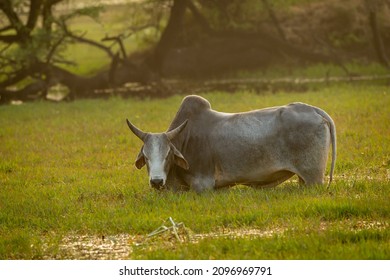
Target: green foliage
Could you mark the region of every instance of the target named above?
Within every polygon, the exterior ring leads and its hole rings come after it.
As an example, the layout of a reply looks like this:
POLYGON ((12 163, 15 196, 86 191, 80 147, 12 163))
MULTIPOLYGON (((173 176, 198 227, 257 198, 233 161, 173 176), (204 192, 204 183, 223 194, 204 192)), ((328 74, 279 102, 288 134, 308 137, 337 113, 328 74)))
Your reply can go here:
MULTIPOLYGON (((25 45, 16 47, 11 49, 9 56, 21 65, 25 66, 35 62, 35 59, 39 59, 41 61, 46 61, 52 46, 56 44, 63 36, 63 32, 60 30, 53 31, 48 32, 45 28, 37 28, 31 35, 31 39, 25 45)), ((64 46, 60 46, 62 47, 56 49, 56 55, 60 55, 61 51, 64 51, 64 46)))
MULTIPOLYGON (((102 43, 101 40, 107 36, 120 36, 123 41, 127 54, 138 52, 150 47, 154 43, 158 41, 161 32, 160 28, 167 19, 162 16, 170 13, 163 1, 156 2, 137 2, 124 5, 111 5, 104 7, 90 8, 97 14, 90 14, 88 9, 80 15, 79 10, 64 16, 67 21, 69 29, 73 31, 78 35, 82 34, 85 38, 102 43)), ((71 58, 75 65, 64 65, 64 68, 68 69, 74 73, 83 75, 88 74, 93 74, 110 64, 110 59, 105 52, 89 45, 73 42, 73 44, 67 44, 63 56, 71 58)), ((118 45, 111 48, 114 52, 119 50, 118 45)), ((108 47, 112 42, 107 42, 108 47)))
MULTIPOLYGON (((390 94, 388 87, 379 86, 339 84, 309 93, 293 93, 279 92, 261 95, 245 91, 230 95, 218 92, 208 92, 203 94, 216 110, 234 112, 279 105, 294 101, 307 102, 325 109, 335 120, 338 134, 338 156, 334 182, 329 189, 323 186, 308 188, 298 186, 296 179, 272 189, 253 189, 241 186, 200 195, 193 192, 175 193, 154 191, 148 185, 145 170, 138 171, 133 164, 141 145, 140 141, 129 132, 124 119, 129 118, 133 123, 147 131, 164 131, 174 116, 183 96, 175 96, 162 100, 148 100, 112 98, 108 100, 81 100, 70 103, 52 104, 44 102, 2 107, 0 111, 0 186, 0 259, 25 259, 62 258, 61 244, 64 236, 78 236, 84 234, 95 236, 125 234, 143 237, 157 228, 169 217, 184 224, 194 234, 202 235, 232 231, 236 233, 229 237, 207 236, 195 243, 189 242, 184 243, 159 241, 151 246, 135 247, 129 258, 148 259, 152 258, 203 259, 215 258, 230 259, 280 258, 285 259, 389 259, 389 175, 390 133, 388 123, 389 118, 390 94), (263 233, 274 232, 268 236, 240 234, 254 229, 263 233)), ((132 241, 125 246, 132 246, 132 241)))
MULTIPOLYGON (((66 49, 72 41, 68 39, 64 40, 65 35, 61 25, 72 19, 83 17, 88 17, 98 23, 100 13, 104 10, 102 6, 95 6, 75 10, 69 13, 60 16, 56 18, 50 18, 51 24, 53 28, 47 28, 47 26, 36 26, 28 38, 18 45, 14 44, 9 48, 4 48, 3 54, 14 63, 10 67, 19 69, 24 67, 28 67, 33 64, 38 60, 44 62, 46 62, 50 54, 50 58, 59 61, 71 61, 73 60, 68 58, 64 59, 66 55, 66 49)), ((13 3, 15 9, 19 9, 23 2, 17 3, 13 3)))
POLYGON ((98 22, 99 22, 101 12, 105 11, 105 7, 101 5, 97 5, 97 6, 84 7, 84 8, 77 9, 66 14, 60 16, 59 19, 62 21, 64 21, 82 16, 85 16, 90 18, 98 22))

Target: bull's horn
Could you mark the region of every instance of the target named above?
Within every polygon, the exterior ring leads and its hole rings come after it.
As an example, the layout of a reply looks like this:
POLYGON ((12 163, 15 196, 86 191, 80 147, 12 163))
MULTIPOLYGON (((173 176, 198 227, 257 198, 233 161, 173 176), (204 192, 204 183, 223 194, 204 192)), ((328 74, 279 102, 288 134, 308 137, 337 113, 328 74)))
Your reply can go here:
POLYGON ((169 140, 171 140, 175 138, 179 133, 180 135, 180 132, 184 129, 188 122, 188 120, 185 120, 181 125, 174 129, 170 131, 166 132, 166 136, 167 135, 169 140))
POLYGON ((148 134, 142 131, 131 123, 127 118, 126 120, 128 125, 131 131, 139 138, 140 138, 143 142, 146 136, 148 134))

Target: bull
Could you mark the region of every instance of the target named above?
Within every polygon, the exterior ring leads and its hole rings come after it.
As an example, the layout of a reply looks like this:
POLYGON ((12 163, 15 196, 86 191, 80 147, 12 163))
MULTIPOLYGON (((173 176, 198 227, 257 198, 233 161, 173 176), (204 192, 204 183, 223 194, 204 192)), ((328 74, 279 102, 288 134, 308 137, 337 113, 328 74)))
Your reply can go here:
POLYGON ((138 128, 127 119, 130 130, 144 143, 135 161, 135 166, 139 169, 146 165, 150 184, 154 188, 159 189, 186 190, 191 189, 199 193, 204 191, 241 184, 256 187, 269 187, 278 185, 296 174, 300 183, 307 185, 323 184, 330 146, 332 146, 332 158, 329 179, 329 185, 332 181, 336 158, 336 128, 333 120, 326 112, 319 108, 303 103, 292 103, 287 105, 262 109, 239 113, 226 113, 213 110, 209 102, 200 96, 191 95, 184 98, 180 107, 167 131, 162 133, 147 133, 138 128))

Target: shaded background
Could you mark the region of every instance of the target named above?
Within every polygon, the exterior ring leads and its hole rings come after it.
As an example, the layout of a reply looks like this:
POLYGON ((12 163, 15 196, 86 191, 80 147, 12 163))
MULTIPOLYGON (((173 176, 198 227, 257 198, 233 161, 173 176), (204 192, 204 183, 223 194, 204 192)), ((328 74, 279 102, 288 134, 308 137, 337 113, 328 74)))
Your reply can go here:
POLYGON ((268 0, 144 0, 84 1, 62 0, 2 0, 0 6, 0 103, 8 103, 14 100, 28 101, 37 99, 62 100, 71 100, 82 97, 107 97, 111 95, 127 96, 132 95, 163 97, 174 93, 194 91, 199 87, 215 88, 233 91, 243 85, 259 90, 269 90, 270 86, 282 85, 283 89, 304 90, 302 78, 322 78, 316 82, 329 82, 331 76, 340 76, 344 79, 365 79, 388 78, 390 34, 390 1, 380 0, 317 1, 309 0, 272 1, 268 0), (297 86, 297 76, 301 79, 297 86))

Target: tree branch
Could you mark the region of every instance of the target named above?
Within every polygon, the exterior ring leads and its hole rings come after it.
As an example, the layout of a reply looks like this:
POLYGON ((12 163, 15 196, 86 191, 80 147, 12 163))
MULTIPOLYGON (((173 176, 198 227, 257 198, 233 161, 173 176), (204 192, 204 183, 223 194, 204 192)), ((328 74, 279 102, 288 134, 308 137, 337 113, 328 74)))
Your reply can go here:
POLYGON ((9 43, 14 42, 18 42, 22 43, 22 44, 26 42, 29 35, 29 31, 24 25, 22 21, 14 10, 13 8, 13 4, 11 0, 2 0, 4 1, 0 1, 0 9, 4 12, 8 19, 10 23, 10 26, 16 31, 17 35, 4 35, 0 37, 1 41, 9 43))
POLYGON ((286 36, 282 28, 278 19, 277 18, 275 13, 273 9, 269 3, 268 0, 262 0, 263 4, 263 5, 268 12, 269 15, 278 33, 283 41, 286 41, 286 36))
POLYGON ((58 25, 61 26, 64 31, 64 32, 68 37, 73 39, 78 42, 94 46, 104 51, 105 52, 113 59, 115 55, 110 48, 104 45, 92 40, 84 38, 82 34, 82 36, 78 36, 74 34, 70 31, 69 30, 64 22, 60 23, 57 22, 58 25))
POLYGON ((45 0, 42 10, 42 14, 43 20, 42 18, 43 24, 43 28, 47 31, 49 32, 51 29, 51 25, 53 22, 52 7, 58 3, 64 1, 62 0, 47 0, 46 2, 45 0))
POLYGON ((41 11, 42 1, 43 0, 30 0, 30 5, 29 14, 27 22, 26 27, 29 31, 33 30, 36 25, 37 21, 41 11))
POLYGON ((10 44, 19 42, 20 41, 20 37, 17 35, 1 35, 0 37, 0 41, 2 41, 2 42, 10 44))
POLYGON ((51 62, 53 55, 54 57, 55 52, 57 49, 59 47, 66 37, 64 34, 51 48, 49 52, 46 57, 46 63, 50 63, 50 60, 51 62))
POLYGON ((0 29, 0 33, 3 32, 9 31, 10 30, 14 28, 10 25, 8 26, 6 26, 0 29))
MULTIPOLYGON (((113 41, 119 44, 122 54, 123 58, 125 59, 127 56, 125 48, 123 42, 120 35, 116 36, 107 37, 107 36, 101 40, 104 41, 113 41)), ((116 56, 115 54, 115 58, 113 56, 113 60, 114 59, 118 59, 116 58, 117 54, 116 56)))
POLYGON ((31 74, 31 69, 29 68, 24 68, 17 71, 15 71, 13 77, 10 78, 4 81, 0 82, 0 89, 17 83, 21 81, 27 77, 31 74))

